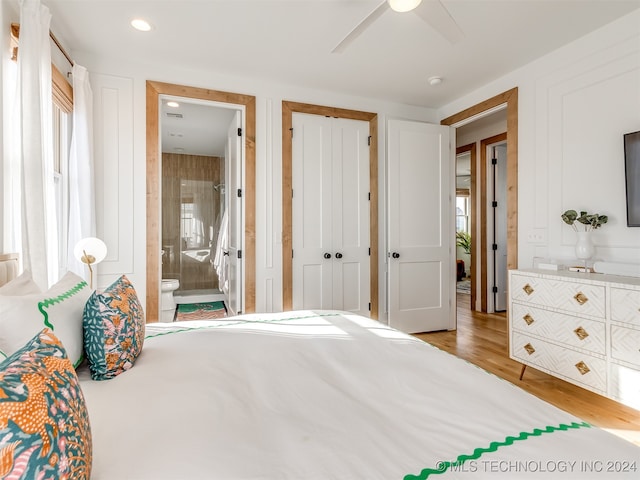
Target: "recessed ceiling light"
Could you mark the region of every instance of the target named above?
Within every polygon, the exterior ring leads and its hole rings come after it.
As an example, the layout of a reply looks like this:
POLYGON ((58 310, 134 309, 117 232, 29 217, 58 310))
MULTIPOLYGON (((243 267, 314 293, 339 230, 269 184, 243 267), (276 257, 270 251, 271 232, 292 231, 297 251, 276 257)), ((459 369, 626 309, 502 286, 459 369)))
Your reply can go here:
POLYGON ((181 105, 178 102, 174 101, 168 101, 166 105, 169 107, 176 108, 177 108, 181 105))
POLYGON ((431 86, 435 86, 440 84, 441 82, 442 84, 442 77, 436 76, 435 76, 428 78, 428 82, 431 86))
POLYGON ((131 22, 132 27, 140 31, 147 32, 151 30, 151 25, 146 21, 142 19, 133 19, 131 22))

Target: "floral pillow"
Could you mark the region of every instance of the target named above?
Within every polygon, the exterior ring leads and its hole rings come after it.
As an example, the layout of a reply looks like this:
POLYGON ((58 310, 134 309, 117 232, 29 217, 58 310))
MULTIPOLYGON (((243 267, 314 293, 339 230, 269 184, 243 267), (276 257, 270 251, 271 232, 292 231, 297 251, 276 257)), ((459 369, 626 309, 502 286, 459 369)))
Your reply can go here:
POLYGON ((123 275, 102 293, 94 292, 85 305, 83 318, 85 354, 88 360, 91 377, 95 380, 104 380, 112 378, 131 368, 142 350, 145 332, 145 320, 144 313, 134 288, 127 277, 123 275))
POLYGON ((84 398, 74 369, 61 343, 49 328, 45 328, 24 346, 0 363, 0 478, 13 479, 64 478, 89 479, 92 465, 92 439, 89 419, 84 398))

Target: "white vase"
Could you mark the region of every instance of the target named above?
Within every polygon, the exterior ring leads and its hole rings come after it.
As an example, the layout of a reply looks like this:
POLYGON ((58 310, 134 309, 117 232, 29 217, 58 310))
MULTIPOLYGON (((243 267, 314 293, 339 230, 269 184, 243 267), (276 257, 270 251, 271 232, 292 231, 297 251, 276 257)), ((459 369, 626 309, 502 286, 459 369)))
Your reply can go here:
POLYGON ((576 232, 577 236, 577 241, 575 247, 575 253, 577 258, 582 260, 586 260, 592 257, 595 253, 595 247, 592 241, 591 231, 580 231, 576 232))

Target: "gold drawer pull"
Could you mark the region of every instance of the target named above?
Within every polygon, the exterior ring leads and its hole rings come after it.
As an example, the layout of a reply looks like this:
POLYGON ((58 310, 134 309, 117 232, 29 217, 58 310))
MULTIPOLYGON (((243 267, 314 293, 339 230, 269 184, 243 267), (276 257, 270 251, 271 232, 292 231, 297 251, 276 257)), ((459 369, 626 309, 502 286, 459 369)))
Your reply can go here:
POLYGON ((588 332, 582 327, 581 326, 574 330, 574 332, 580 340, 583 340, 589 336, 588 332))
POLYGON ((528 283, 524 285, 523 289, 524 291, 527 295, 531 295, 534 291, 534 290, 528 283))
POLYGON ((529 355, 531 355, 535 352, 535 348, 529 343, 527 343, 523 348, 526 350, 529 355))
POLYGON ((584 375, 591 371, 590 370, 588 366, 582 361, 581 361, 575 365, 575 366, 581 374, 582 375, 584 375))
POLYGON ((531 325, 535 321, 533 317, 528 313, 523 316, 524 321, 528 324, 526 325, 531 325))
POLYGON ((573 298, 581 305, 583 305, 589 300, 582 292, 578 292, 573 298))

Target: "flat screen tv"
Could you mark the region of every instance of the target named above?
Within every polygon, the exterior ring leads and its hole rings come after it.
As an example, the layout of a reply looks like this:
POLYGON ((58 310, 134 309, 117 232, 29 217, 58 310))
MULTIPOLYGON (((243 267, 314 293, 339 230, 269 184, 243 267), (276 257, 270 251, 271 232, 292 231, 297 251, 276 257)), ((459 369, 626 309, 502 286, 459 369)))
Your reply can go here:
POLYGON ((636 132, 624 134, 625 172, 626 186, 627 227, 640 227, 640 131, 636 132))

